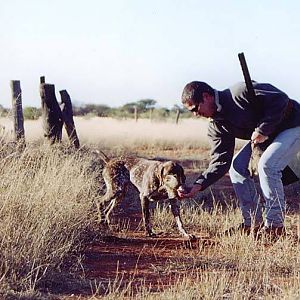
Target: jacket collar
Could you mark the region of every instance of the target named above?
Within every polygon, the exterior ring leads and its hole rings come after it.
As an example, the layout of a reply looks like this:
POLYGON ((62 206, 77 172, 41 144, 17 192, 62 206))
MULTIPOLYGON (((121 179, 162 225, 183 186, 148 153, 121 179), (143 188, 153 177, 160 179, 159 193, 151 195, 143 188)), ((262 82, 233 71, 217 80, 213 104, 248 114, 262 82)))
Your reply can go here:
POLYGON ((214 90, 215 101, 217 108, 217 112, 220 112, 222 109, 222 105, 220 104, 219 93, 217 90, 214 90))

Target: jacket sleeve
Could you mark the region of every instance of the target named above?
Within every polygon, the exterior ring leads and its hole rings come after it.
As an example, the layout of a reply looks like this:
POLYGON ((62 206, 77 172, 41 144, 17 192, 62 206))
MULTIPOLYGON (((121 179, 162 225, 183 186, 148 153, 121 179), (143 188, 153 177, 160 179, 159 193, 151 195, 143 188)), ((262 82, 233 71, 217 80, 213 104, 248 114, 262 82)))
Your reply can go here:
POLYGON ((283 119, 285 110, 288 104, 289 99, 287 95, 274 87, 268 84, 264 84, 262 88, 255 89, 255 93, 259 104, 260 105, 261 115, 259 122, 255 131, 256 131, 263 135, 268 136, 274 132, 283 119))
POLYGON ((208 136, 211 146, 211 159, 208 167, 198 178, 195 182, 195 184, 201 184, 203 190, 214 183, 219 179, 225 175, 229 170, 233 156, 235 144, 235 139, 233 135, 227 130, 225 126, 218 122, 210 121, 208 129, 208 136))

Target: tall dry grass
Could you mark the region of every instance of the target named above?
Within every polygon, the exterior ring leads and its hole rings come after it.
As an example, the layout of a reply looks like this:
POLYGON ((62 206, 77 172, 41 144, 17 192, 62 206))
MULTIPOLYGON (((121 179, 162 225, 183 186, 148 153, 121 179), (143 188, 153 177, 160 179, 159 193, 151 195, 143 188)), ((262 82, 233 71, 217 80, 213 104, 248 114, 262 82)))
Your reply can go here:
POLYGON ((93 220, 93 203, 97 196, 95 185, 95 176, 89 171, 90 163, 89 158, 78 154, 69 154, 59 149, 43 146, 31 148, 27 147, 23 153, 12 152, 12 147, 3 147, 0 157, 0 218, 1 222, 0 231, 0 283, 21 290, 34 290, 39 282, 54 270, 61 268, 67 261, 71 261, 72 254, 80 249, 93 220))
MULTIPOLYGON (((159 290, 155 292, 141 281, 138 290, 133 283, 134 278, 128 283, 122 285, 122 278, 116 278, 115 282, 111 283, 107 290, 107 294, 104 299, 145 299, 149 300, 164 299, 209 299, 300 299, 300 245, 292 232, 294 228, 288 226, 289 236, 274 242, 265 237, 256 240, 251 236, 244 235, 239 232, 230 236, 224 234, 225 229, 237 224, 241 221, 240 211, 229 206, 226 212, 216 205, 210 213, 200 208, 193 208, 189 206, 182 209, 183 222, 189 231, 196 234, 201 232, 205 236, 214 240, 211 246, 207 246, 207 238, 200 239, 197 247, 188 252, 180 248, 173 249, 173 253, 165 264, 156 266, 152 272, 163 275, 170 275, 170 286, 165 281, 165 286, 162 284, 159 290), (177 278, 174 283, 174 274, 178 274, 177 278)), ((176 232, 172 215, 166 207, 158 207, 154 213, 154 226, 157 231, 176 232)), ((103 299, 103 292, 95 289, 92 299, 103 299)), ((298 216, 290 216, 300 226, 298 216)))
MULTIPOLYGON (((7 295, 7 290, 14 291, 20 300, 25 293, 38 291, 45 279, 52 280, 55 272, 62 270, 72 257, 78 258, 77 267, 81 267, 79 251, 86 241, 89 231, 94 228, 94 202, 99 198, 99 177, 101 166, 93 172, 95 166, 91 152, 70 153, 63 148, 51 149, 39 142, 42 138, 42 130, 39 121, 26 121, 25 128, 28 145, 24 152, 17 154, 15 145, 1 139, 0 162, 0 296, 7 295)), ((90 290, 93 295, 85 298, 98 299, 122 299, 126 297, 140 299, 296 299, 300 297, 300 252, 299 243, 292 238, 287 238, 271 244, 264 240, 258 241, 242 235, 224 236, 224 230, 241 222, 240 211, 229 205, 226 210, 215 204, 210 211, 197 207, 187 206, 182 208, 182 218, 189 232, 195 234, 202 233, 214 239, 217 243, 207 248, 200 239, 198 248, 181 258, 171 257, 165 266, 156 266, 158 272, 179 273, 175 285, 164 287, 156 293, 141 282, 139 291, 129 283, 124 287, 120 278, 106 285, 105 297, 100 283, 91 284, 90 290)), ((199 156, 198 151, 207 146, 205 124, 200 120, 184 120, 178 125, 167 123, 159 123, 151 124, 147 121, 118 121, 96 118, 88 120, 75 119, 81 142, 91 146, 106 148, 115 153, 119 151, 132 152, 143 150, 147 153, 158 153, 162 150, 169 150, 186 158, 192 155, 199 156)), ((172 216, 166 207, 154 210, 154 229, 174 232, 172 216)), ((300 232, 300 218, 290 213, 287 217, 287 228, 290 233, 300 232)), ((45 294, 32 294, 22 299, 45 299, 45 294)), ((6 124, 0 120, 0 124, 5 125, 8 131, 10 123, 6 124)))
MULTIPOLYGON (((75 117, 74 119, 81 144, 92 145, 101 145, 102 148, 108 148, 113 150, 124 149, 128 151, 138 148, 153 149, 173 149, 180 148, 189 149, 202 148, 208 146, 206 135, 207 120, 202 119, 197 120, 193 119, 184 119, 177 125, 172 121, 156 122, 145 119, 141 119, 136 122, 133 120, 118 120, 110 118, 103 118, 95 117, 91 118, 75 117)), ((43 139, 42 120, 41 119, 34 121, 30 120, 26 120, 24 124, 25 129, 26 141, 33 142, 43 139)), ((4 126, 8 132, 12 130, 13 122, 7 118, 0 118, 0 125, 4 126)))

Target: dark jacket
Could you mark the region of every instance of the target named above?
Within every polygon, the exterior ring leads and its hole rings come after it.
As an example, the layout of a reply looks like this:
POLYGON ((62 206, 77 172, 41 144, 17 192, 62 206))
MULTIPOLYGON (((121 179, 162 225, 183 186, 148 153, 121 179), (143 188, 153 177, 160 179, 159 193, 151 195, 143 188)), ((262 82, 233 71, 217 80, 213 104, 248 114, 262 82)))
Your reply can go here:
POLYGON ((234 152, 235 142, 235 138, 250 140, 252 134, 254 130, 266 136, 275 136, 280 132, 286 129, 300 126, 300 104, 294 100, 291 100, 286 94, 270 84, 253 82, 256 97, 253 99, 248 95, 245 83, 239 83, 228 89, 218 92, 219 98, 219 102, 222 107, 220 112, 217 112, 215 116, 210 120, 208 128, 208 135, 211 146, 211 160, 207 170, 202 173, 195 183, 201 184, 203 189, 205 189, 226 174, 229 170, 234 152), (285 114, 290 100, 289 107, 292 102, 292 108, 287 117, 285 114))

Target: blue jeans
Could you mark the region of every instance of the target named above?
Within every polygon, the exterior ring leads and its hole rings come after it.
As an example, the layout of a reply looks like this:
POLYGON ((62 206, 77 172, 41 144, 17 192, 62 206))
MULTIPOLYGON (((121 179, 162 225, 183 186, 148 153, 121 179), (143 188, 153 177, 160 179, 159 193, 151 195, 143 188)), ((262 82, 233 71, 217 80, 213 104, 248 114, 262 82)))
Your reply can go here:
MULTIPOLYGON (((264 152, 259 161, 258 167, 259 179, 260 185, 265 202, 265 227, 273 226, 278 227, 284 226, 285 211, 286 209, 283 185, 281 179, 282 174, 281 171, 287 166, 290 161, 300 150, 300 127, 295 127, 284 131, 279 134, 264 152)), ((250 176, 248 166, 251 154, 251 143, 249 142, 234 156, 229 173, 237 198, 238 198, 244 221, 244 224, 248 226, 261 224, 263 222, 262 213, 262 205, 260 201, 260 197, 257 191, 254 180, 250 176)))

